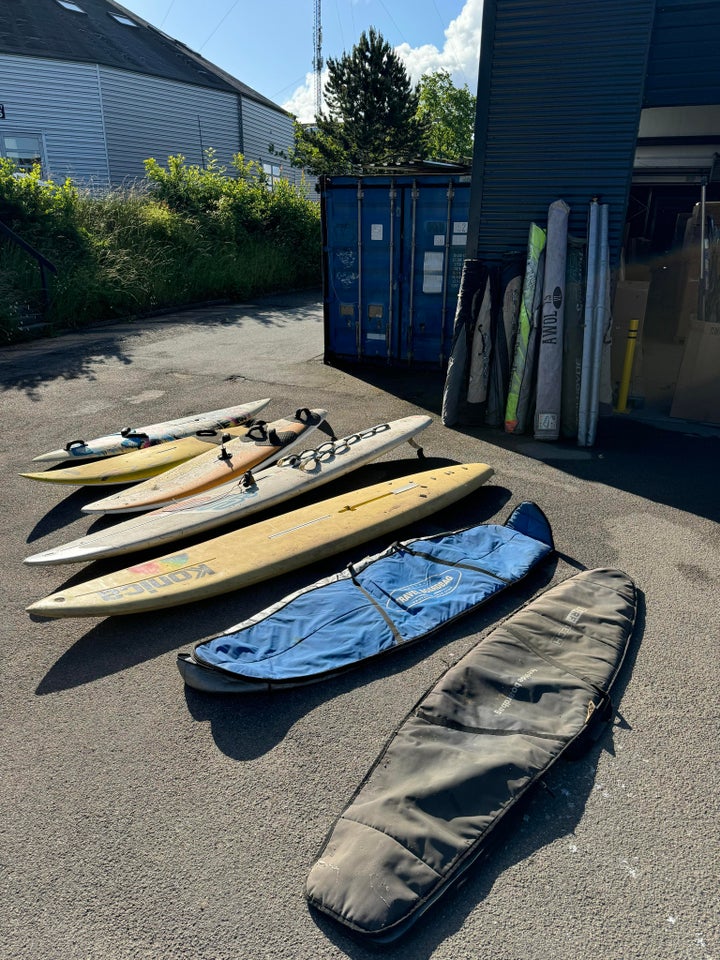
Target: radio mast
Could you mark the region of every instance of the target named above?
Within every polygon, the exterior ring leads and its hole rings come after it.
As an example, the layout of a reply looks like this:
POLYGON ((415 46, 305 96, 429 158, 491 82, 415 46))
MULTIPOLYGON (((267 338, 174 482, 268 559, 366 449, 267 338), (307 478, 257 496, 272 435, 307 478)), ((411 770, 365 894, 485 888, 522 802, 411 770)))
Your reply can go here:
POLYGON ((323 66, 322 47, 321 2, 321 0, 314 0, 314 28, 313 37, 314 47, 313 66, 315 77, 315 104, 316 114, 320 114, 322 107, 322 70, 323 66))

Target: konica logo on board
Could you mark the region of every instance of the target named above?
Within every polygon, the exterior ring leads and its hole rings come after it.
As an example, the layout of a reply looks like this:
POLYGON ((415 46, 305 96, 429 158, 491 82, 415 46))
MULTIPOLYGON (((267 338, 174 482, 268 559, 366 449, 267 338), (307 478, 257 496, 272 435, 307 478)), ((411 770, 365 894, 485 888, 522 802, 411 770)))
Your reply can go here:
POLYGON ((392 591, 386 605, 388 608, 394 603, 403 606, 417 606, 440 597, 446 596, 457 590, 463 575, 457 571, 452 571, 445 574, 432 576, 392 591))

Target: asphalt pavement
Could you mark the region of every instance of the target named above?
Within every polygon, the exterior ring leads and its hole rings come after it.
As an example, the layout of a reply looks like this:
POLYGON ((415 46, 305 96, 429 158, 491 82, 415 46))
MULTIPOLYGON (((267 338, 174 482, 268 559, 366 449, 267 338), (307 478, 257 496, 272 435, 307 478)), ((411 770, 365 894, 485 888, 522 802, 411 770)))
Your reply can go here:
MULTIPOLYGON (((615 695, 617 714, 599 743, 578 761, 556 766, 503 846, 433 907, 407 937, 383 952, 403 960, 720 960, 718 750, 720 599, 720 437, 654 427, 617 417, 602 421, 594 448, 539 442, 485 427, 448 429, 439 422, 442 382, 437 372, 324 365, 322 307, 317 294, 302 294, 111 324, 1 349, 3 515, 1 841, 2 960, 315 960, 376 957, 378 953, 307 910, 302 885, 330 826, 404 716, 441 674, 519 605, 579 569, 611 565, 631 575, 641 594, 641 616, 615 695), (113 521, 80 513, 98 492, 22 480, 33 456, 73 440, 268 396, 266 418, 282 417, 300 407, 325 407, 337 436, 416 412, 435 418, 421 438, 427 458, 491 464, 496 475, 471 497, 402 534, 413 535, 505 518, 522 499, 536 500, 551 521, 558 553, 540 572, 487 607, 394 657, 306 688, 251 696, 211 696, 185 688, 175 663, 177 653, 376 548, 377 543, 245 591, 153 614, 94 619, 32 620, 25 606, 62 586, 114 568, 110 561, 67 567, 30 567, 22 559, 113 521)), ((419 469, 415 452, 405 445, 364 470, 357 481, 370 482, 419 469)))

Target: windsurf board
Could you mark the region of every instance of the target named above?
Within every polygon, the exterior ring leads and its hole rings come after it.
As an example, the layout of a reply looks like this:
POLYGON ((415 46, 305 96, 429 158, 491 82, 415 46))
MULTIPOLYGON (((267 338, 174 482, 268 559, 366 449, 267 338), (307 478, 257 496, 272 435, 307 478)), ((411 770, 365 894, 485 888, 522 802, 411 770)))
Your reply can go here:
POLYGON ((447 466, 381 482, 276 516, 162 557, 63 589, 28 606, 28 613, 51 618, 100 617, 161 609, 223 594, 299 569, 422 519, 468 495, 490 479, 495 471, 484 462, 447 466))
POLYGON ((34 462, 76 461, 101 457, 114 456, 192 435, 202 429, 223 429, 244 424, 269 403, 270 398, 198 414, 188 415, 177 419, 139 427, 126 427, 112 434, 99 437, 89 441, 81 440, 69 441, 63 448, 33 457, 34 462))
POLYGON ((255 424, 243 436, 233 439, 222 445, 220 449, 212 448, 188 461, 128 489, 122 490, 82 508, 88 513, 123 513, 142 512, 165 506, 216 487, 261 465, 268 466, 296 446, 324 422, 326 410, 301 408, 292 417, 280 419, 267 424, 255 424))
POLYGON ((528 393, 522 389, 529 379, 528 372, 532 369, 535 326, 534 319, 538 300, 537 293, 542 287, 542 267, 545 261, 540 259, 546 244, 546 231, 533 221, 529 227, 527 255, 513 359, 505 413, 505 431, 511 433, 522 432, 521 393, 528 393))
POLYGON ((502 425, 504 417, 509 385, 511 365, 514 353, 523 277, 523 263, 510 253, 500 272, 500 292, 501 300, 500 315, 496 325, 492 348, 490 378, 485 419, 486 425, 498 427, 502 425))
POLYGON ((540 440, 557 440, 560 434, 563 340, 566 292, 566 275, 569 205, 560 198, 549 205, 548 224, 541 313, 534 427, 534 438, 540 440))
POLYGON ((38 472, 20 473, 22 477, 48 483, 83 486, 109 486, 136 483, 156 476, 234 438, 241 437, 247 433, 249 425, 220 429, 208 429, 199 431, 193 436, 158 444, 117 456, 83 462, 69 467, 38 472))
POLYGON ((277 463, 250 476, 248 480, 233 481, 175 504, 133 517, 115 525, 26 558, 24 562, 31 565, 75 563, 106 558, 156 546, 213 529, 292 499, 342 476, 374 460, 406 441, 422 452, 413 438, 431 424, 431 417, 416 415, 376 425, 370 428, 282 458, 277 463))

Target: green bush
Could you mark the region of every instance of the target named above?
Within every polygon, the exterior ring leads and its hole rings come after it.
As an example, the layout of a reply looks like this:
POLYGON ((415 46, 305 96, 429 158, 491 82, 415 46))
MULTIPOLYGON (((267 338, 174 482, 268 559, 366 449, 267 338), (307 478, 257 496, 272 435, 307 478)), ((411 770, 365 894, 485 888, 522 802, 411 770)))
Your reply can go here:
POLYGON ((50 303, 45 309, 37 263, 26 253, 0 234, 0 335, 6 342, 21 337, 24 317, 40 314, 55 327, 81 327, 98 320, 143 314, 159 308, 186 305, 212 299, 235 299, 317 285, 320 280, 320 216, 318 206, 287 181, 276 182, 271 190, 262 169, 235 156, 232 175, 217 164, 213 151, 208 151, 206 166, 188 165, 182 156, 169 157, 165 167, 153 159, 146 160, 146 181, 142 188, 113 190, 100 194, 78 188, 68 181, 62 184, 41 180, 39 168, 22 176, 9 161, 0 159, 0 220, 56 265, 58 273, 50 278, 50 303))

